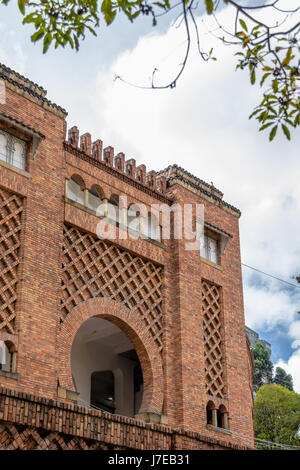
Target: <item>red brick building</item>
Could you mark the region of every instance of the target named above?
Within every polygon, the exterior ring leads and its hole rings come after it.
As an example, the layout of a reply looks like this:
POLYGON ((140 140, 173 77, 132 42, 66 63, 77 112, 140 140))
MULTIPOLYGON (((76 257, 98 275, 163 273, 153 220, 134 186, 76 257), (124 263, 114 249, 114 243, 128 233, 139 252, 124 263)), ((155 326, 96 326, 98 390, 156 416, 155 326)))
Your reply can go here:
POLYGON ((252 364, 245 333, 239 235, 239 210, 224 201, 220 191, 174 164, 157 174, 119 153, 115 156, 113 147, 102 148, 101 140, 92 141, 90 134, 80 136, 77 127, 70 128, 66 141, 66 111, 48 100, 44 89, 0 64, 0 79, 5 87, 5 98, 0 105, 0 352, 0 449, 166 449, 251 448, 253 432, 251 371, 252 364), (194 228, 196 224, 195 204, 205 204, 205 245, 200 252, 186 250, 186 240, 173 237, 174 229, 182 221, 171 214, 171 238, 164 238, 162 212, 153 225, 148 216, 152 204, 192 206, 194 228), (97 237, 98 215, 95 208, 101 203, 105 215, 117 229, 114 241, 97 237), (148 209, 146 214, 133 210, 139 203, 148 209), (127 207, 120 205, 120 196, 127 196, 127 207))

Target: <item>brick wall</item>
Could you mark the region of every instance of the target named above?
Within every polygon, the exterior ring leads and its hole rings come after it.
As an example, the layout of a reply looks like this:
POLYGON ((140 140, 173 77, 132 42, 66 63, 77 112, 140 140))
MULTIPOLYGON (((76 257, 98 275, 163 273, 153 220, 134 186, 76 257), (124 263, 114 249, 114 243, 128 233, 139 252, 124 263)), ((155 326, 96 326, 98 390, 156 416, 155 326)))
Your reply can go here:
POLYGON ((169 427, 144 422, 120 416, 114 416, 103 411, 91 410, 75 405, 38 397, 24 393, 18 393, 11 390, 0 388, 0 449, 4 450, 124 450, 128 449, 147 450, 180 450, 184 449, 195 450, 227 450, 246 450, 247 446, 239 445, 233 445, 220 439, 210 438, 199 433, 188 432, 183 430, 173 430, 169 427))
MULTIPOLYGON (((83 419, 110 422, 109 426, 123 428, 140 429, 144 437, 131 443, 127 438, 109 440, 110 445, 141 448, 156 444, 157 448, 206 448, 210 446, 241 446, 240 435, 253 436, 251 372, 245 334, 238 220, 240 215, 238 210, 223 201, 222 192, 173 166, 161 174, 147 173, 143 165, 136 169, 134 159, 126 161, 124 154, 118 154, 114 161, 113 148, 108 146, 102 154, 102 142, 98 139, 93 145, 88 134, 79 141, 78 130, 73 129, 69 141, 65 143, 66 111, 46 99, 44 90, 0 66, 0 77, 5 81, 7 102, 0 106, 0 127, 29 141, 28 169, 22 171, 0 162, 0 194, 22 202, 22 213, 19 233, 18 264, 14 284, 12 318, 7 307, 8 277, 2 276, 0 340, 11 342, 16 349, 16 370, 11 373, 0 372, 0 385, 16 391, 2 393, 1 426, 2 446, 21 446, 25 439, 29 447, 37 445, 68 446, 71 430, 53 423, 57 420, 61 423, 60 412, 66 420, 70 409, 74 420, 83 419), (93 316, 99 316, 115 323, 129 336, 140 359, 146 385, 143 412, 164 415, 169 427, 141 424, 129 419, 100 414, 77 408, 72 404, 74 388, 70 366, 72 339, 83 322, 93 316), (127 195, 128 204, 143 203, 150 210, 151 204, 205 204, 205 221, 231 236, 219 266, 202 260, 197 251, 186 251, 185 240, 164 240, 160 243, 143 239, 121 239, 122 228, 117 228, 117 238, 112 242, 99 242, 96 233, 98 219, 91 211, 65 198, 65 184, 74 175, 80 176, 84 188, 97 187, 107 200, 112 196, 127 195), (86 289, 90 278, 80 274, 81 293, 62 315, 62 306, 66 299, 64 292, 67 282, 62 269, 66 247, 64 230, 96 246, 98 252, 108 250, 117 259, 130 260, 148 270, 148 277, 154 276, 153 286, 160 303, 148 302, 149 310, 157 324, 154 328, 147 314, 142 315, 124 299, 110 293, 102 282, 95 291, 86 289), (224 394, 209 393, 205 339, 203 281, 216 287, 220 293, 219 315, 222 380, 224 384, 224 394), (230 433, 207 425, 206 404, 212 400, 217 408, 222 404, 229 414, 230 433), (48 407, 59 395, 67 404, 55 404, 52 424, 41 424, 37 406, 48 407), (33 133, 41 137, 37 153, 32 158, 33 133), (99 309, 99 299, 111 304, 107 311, 99 309), (35 410, 33 420, 24 414, 28 407, 35 410), (18 398, 16 406, 10 402, 14 392, 18 398), (46 438, 40 428, 48 429, 51 435, 46 438), (185 429, 177 436, 171 429, 185 429), (66 312, 69 328, 63 327, 66 312), (29 394, 30 398, 22 397, 22 393, 29 394), (45 402, 32 396, 41 396, 45 402), (13 322, 11 330, 7 325, 13 322)), ((91 445, 77 439, 85 439, 87 431, 82 428, 71 447, 91 445)), ((100 435, 89 437, 96 442, 107 442, 102 430, 100 435)), ((2 244, 0 256, 5 257, 5 249, 2 244)), ((78 258, 82 266, 85 254, 78 258)), ((125 268, 116 262, 116 270, 125 268)))

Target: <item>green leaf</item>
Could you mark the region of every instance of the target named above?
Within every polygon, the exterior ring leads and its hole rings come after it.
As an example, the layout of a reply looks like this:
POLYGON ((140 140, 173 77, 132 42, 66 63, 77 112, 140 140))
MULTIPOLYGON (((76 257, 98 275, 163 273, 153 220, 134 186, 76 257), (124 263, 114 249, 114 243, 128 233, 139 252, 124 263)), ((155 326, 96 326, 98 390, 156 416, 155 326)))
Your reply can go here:
POLYGON ((32 42, 35 42, 39 40, 44 36, 45 32, 44 30, 40 29, 40 30, 34 33, 31 37, 32 42))
POLYGON ((294 121, 294 126, 297 127, 295 126, 300 125, 300 113, 298 113, 294 121))
POLYGON ((269 141, 272 141, 273 140, 275 136, 277 131, 278 125, 275 125, 272 129, 269 136, 269 141))
POLYGON ((25 6, 28 1, 29 0, 18 0, 18 6, 20 11, 24 16, 25 12, 25 6))
POLYGON ((288 128, 285 124, 282 124, 281 126, 284 133, 287 139, 290 140, 291 136, 290 137, 290 132, 288 128))
POLYGON ((259 128, 259 131, 261 131, 267 128, 273 124, 273 121, 268 123, 266 124, 265 124, 259 128))
POLYGON ((275 94, 276 93, 278 92, 278 82, 277 78, 275 78, 272 83, 272 87, 275 94))
POLYGON ((114 19, 116 15, 116 10, 113 10, 112 4, 111 0, 103 0, 101 7, 101 10, 103 14, 107 25, 111 24, 114 19))
POLYGON ((239 20, 239 21, 241 25, 243 28, 244 29, 248 32, 248 29, 246 24, 244 20, 242 19, 239 20))
POLYGON ((205 0, 206 8, 208 14, 212 14, 214 5, 213 4, 213 0, 205 0))
POLYGON ((264 74, 261 80, 260 85, 261 86, 262 86, 267 77, 270 76, 270 72, 268 72, 264 74))
POLYGON ((47 51, 52 41, 52 36, 50 32, 49 32, 44 36, 43 45, 43 53, 45 54, 47 51))
POLYGON ((34 13, 32 13, 28 15, 23 19, 22 24, 30 23, 34 22, 35 24, 36 20, 36 14, 34 13))
POLYGON ((256 78, 255 71, 254 67, 251 73, 251 78, 250 78, 252 86, 254 83, 255 85, 256 78))

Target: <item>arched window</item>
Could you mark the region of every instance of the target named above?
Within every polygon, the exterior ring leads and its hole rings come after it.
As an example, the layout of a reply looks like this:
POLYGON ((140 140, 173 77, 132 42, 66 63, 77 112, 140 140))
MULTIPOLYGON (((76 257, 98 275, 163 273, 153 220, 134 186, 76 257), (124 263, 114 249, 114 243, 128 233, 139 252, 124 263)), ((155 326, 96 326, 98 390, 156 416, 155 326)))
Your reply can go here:
POLYGON ((18 168, 23 169, 25 169, 26 164, 26 160, 27 144, 23 141, 19 139, 14 138, 13 141, 14 146, 13 149, 13 162, 12 164, 18 168))
POLYGON ((161 241, 161 233, 159 224, 157 219, 155 215, 151 213, 144 219, 144 230, 143 232, 145 236, 153 240, 161 241))
POLYGON ((115 384, 114 375, 112 371, 97 371, 92 373, 91 378, 91 405, 111 413, 115 413, 115 384))
POLYGON ((212 425, 216 425, 215 414, 215 406, 213 402, 211 401, 210 400, 207 404, 206 409, 206 418, 207 424, 212 425))
POLYGON ((16 349, 13 343, 9 341, 0 341, 0 370, 2 370, 6 372, 12 373, 16 372, 16 349))
POLYGON ((224 405, 220 405, 219 409, 217 411, 217 417, 218 427, 226 429, 228 429, 228 413, 224 405))
POLYGON ((88 192, 88 208, 92 210, 97 211, 97 210, 101 204, 102 203, 100 195, 98 191, 95 187, 92 187, 88 192))
POLYGON ((84 205, 84 185, 83 181, 80 177, 76 176, 72 176, 72 178, 68 181, 67 186, 67 197, 71 200, 80 204, 84 205))
POLYGON ((18 138, 0 129, 0 159, 18 168, 25 170, 26 168, 27 147, 27 143, 25 141, 18 138))
POLYGON ((128 209, 127 218, 127 222, 128 228, 137 232, 141 231, 140 230, 140 213, 138 205, 134 204, 132 204, 128 209))
POLYGON ((118 222, 119 220, 119 209, 117 196, 111 196, 111 197, 108 202, 108 218, 112 220, 113 221, 118 222))

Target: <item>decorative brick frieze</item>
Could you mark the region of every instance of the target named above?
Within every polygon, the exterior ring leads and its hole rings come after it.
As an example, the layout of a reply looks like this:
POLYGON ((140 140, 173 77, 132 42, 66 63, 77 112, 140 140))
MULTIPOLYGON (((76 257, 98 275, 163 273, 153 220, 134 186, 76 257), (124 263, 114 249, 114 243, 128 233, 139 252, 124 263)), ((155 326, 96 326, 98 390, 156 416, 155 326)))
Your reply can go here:
POLYGON ((10 193, 0 188, 0 329, 11 334, 15 334, 17 292, 18 276, 18 271, 20 260, 20 248, 21 244, 20 237, 22 222, 23 201, 21 197, 15 194, 10 193))
POLYGON ((141 319, 157 345, 159 352, 163 347, 162 306, 162 267, 132 254, 107 241, 101 240, 90 234, 81 231, 73 227, 66 226, 64 230, 62 285, 63 292, 60 321, 62 323, 73 308, 80 302, 97 297, 108 297, 118 301, 132 311, 133 315, 138 315, 141 319))
POLYGON ((92 410, 75 405, 47 399, 23 393, 18 393, 8 389, 0 388, 0 450, 127 450, 131 449, 144 450, 211 450, 215 449, 230 450, 245 450, 251 448, 241 444, 232 444, 222 439, 206 436, 201 434, 149 423, 126 417, 113 415, 104 411, 92 410))

